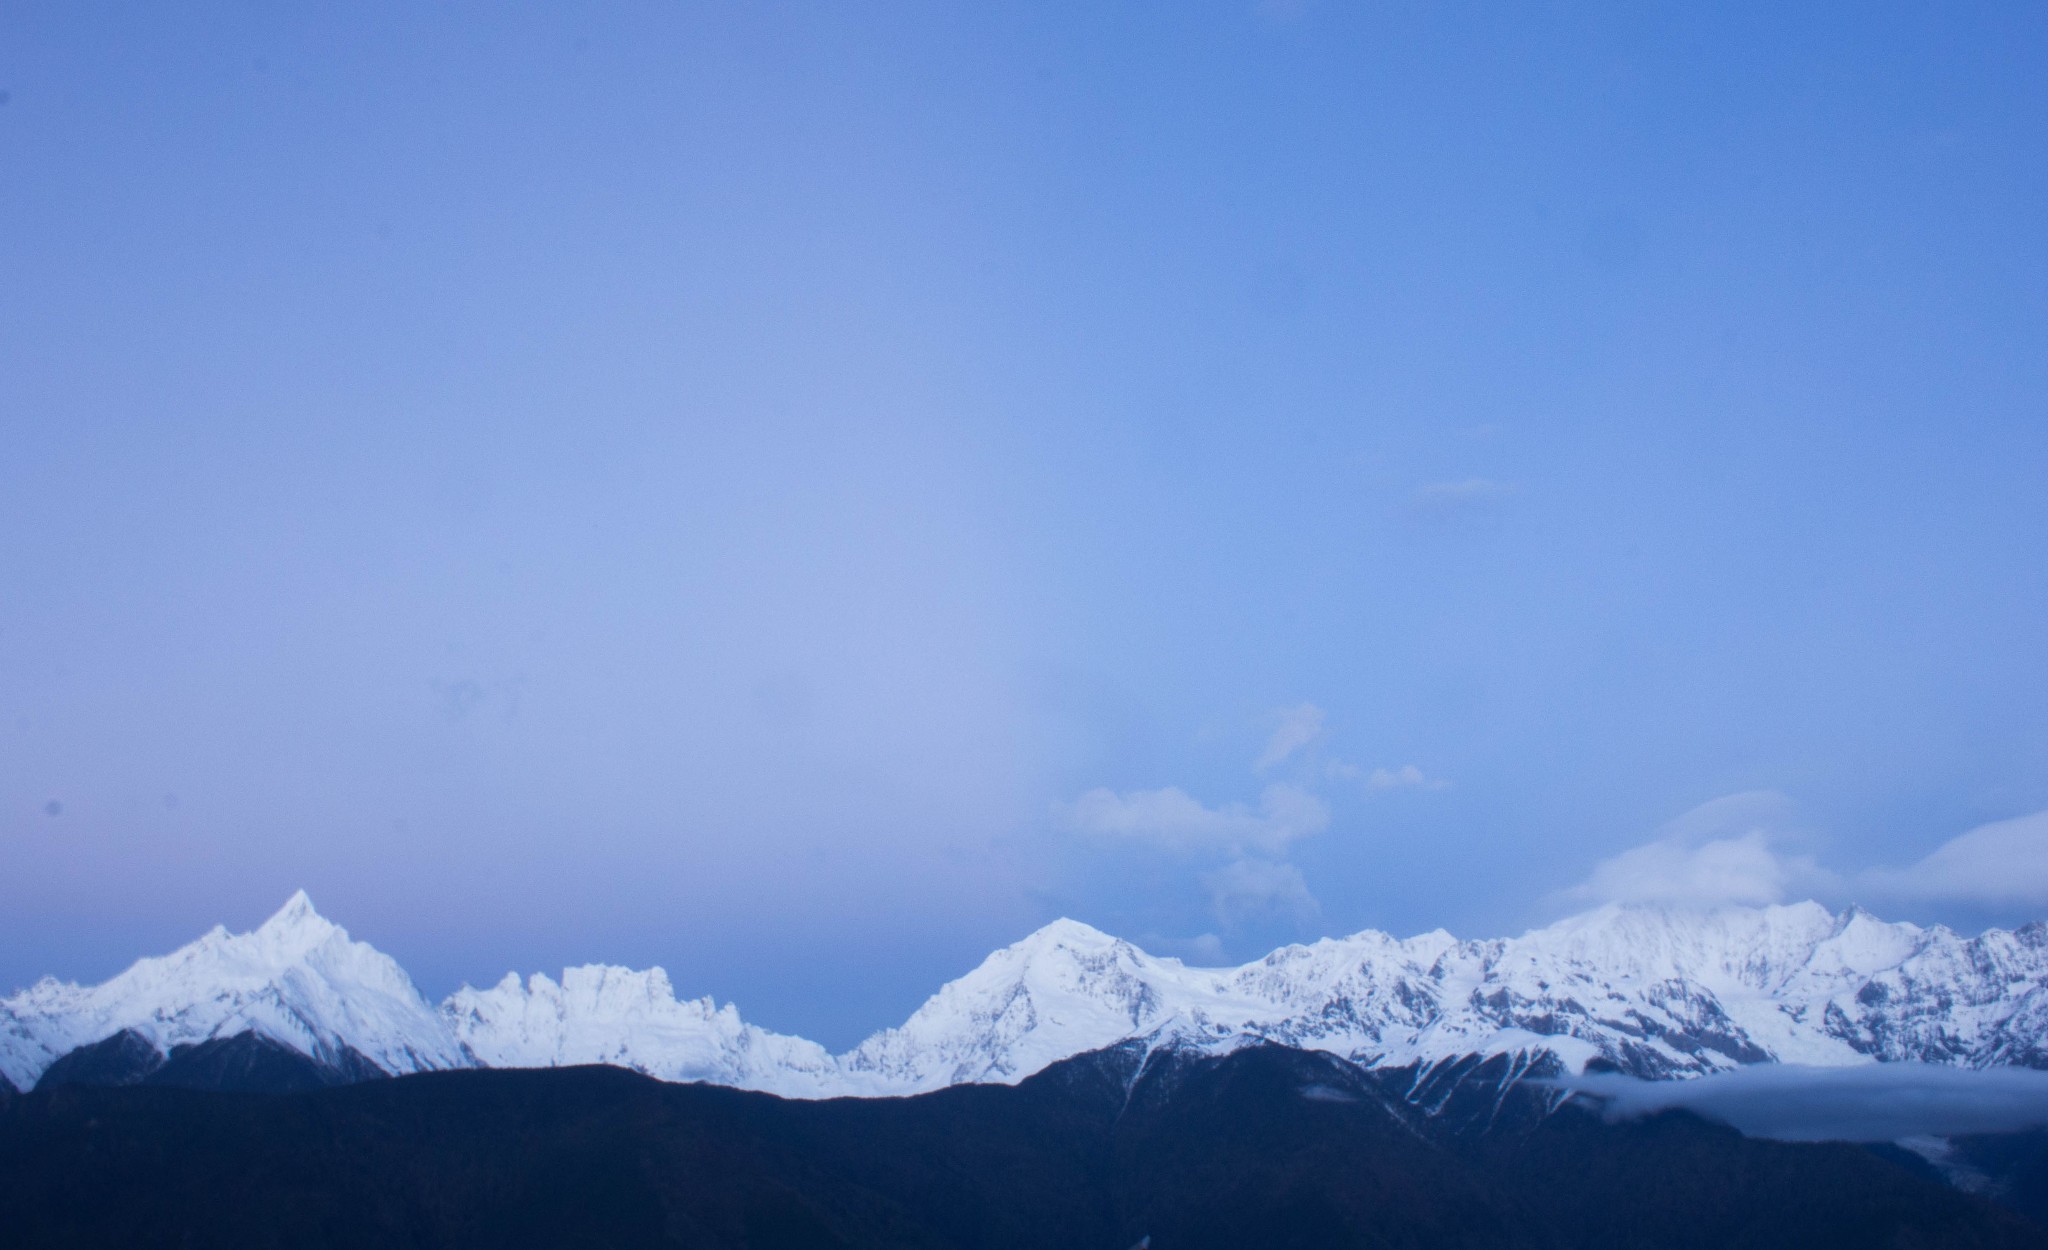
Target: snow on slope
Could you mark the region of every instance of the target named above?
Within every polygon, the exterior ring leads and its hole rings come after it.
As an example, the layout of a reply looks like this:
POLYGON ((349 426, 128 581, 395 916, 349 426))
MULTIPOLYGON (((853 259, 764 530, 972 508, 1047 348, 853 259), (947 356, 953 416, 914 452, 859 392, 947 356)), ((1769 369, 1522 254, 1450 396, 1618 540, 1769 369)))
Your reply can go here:
POLYGON ((1947 930, 1884 923, 1854 908, 1838 917, 1812 902, 1788 907, 1699 911, 1607 907, 1513 939, 1459 942, 1441 931, 1402 941, 1374 931, 1285 948, 1242 968, 1191 968, 1071 920, 1056 921, 943 987, 901 1026, 877 1034, 827 1065, 808 1047, 798 1069, 759 1064, 762 1044, 705 1040, 747 1036, 732 1009, 674 1002, 661 978, 658 1010, 703 1022, 662 1041, 620 1011, 578 1007, 537 978, 543 1008, 512 978, 493 991, 458 994, 462 1037, 486 1062, 546 1062, 550 1052, 499 1041, 538 1009, 554 1033, 580 1033, 579 1060, 608 1055, 656 1075, 672 1073, 792 1095, 915 1093, 963 1082, 1015 1082, 1064 1057, 1128 1040, 1223 1049, 1259 1039, 1327 1051, 1370 1065, 1402 1066, 1473 1055, 1551 1056, 1573 1073, 1597 1058, 1641 1077, 1682 1077, 1768 1060, 1831 1066, 1904 1059, 1975 1066, 2008 1063, 2048 1066, 2048 933, 2041 926, 1965 939, 1947 930))
POLYGON ((492 989, 460 988, 442 1007, 455 1032, 481 1065, 493 1067, 542 1067, 600 1063, 631 1068, 669 1081, 708 1081, 798 1096, 834 1094, 835 1060, 822 1046, 804 1039, 772 1033, 744 1023, 733 1006, 718 1007, 711 998, 677 1001, 667 974, 659 967, 640 972, 602 964, 566 969, 559 983, 539 973, 523 983, 511 972, 492 989))
POLYGON ((836 1057, 808 1040, 765 1032, 709 999, 678 999, 666 973, 594 965, 458 991, 434 1012, 394 963, 318 917, 301 894, 254 935, 214 934, 91 990, 47 981, 0 1004, 0 1071, 21 1088, 63 1051, 131 1026, 166 1046, 254 1028, 317 1057, 346 1044, 390 1072, 459 1065, 524 1066, 611 1062, 669 1080, 700 1080, 802 1097, 915 1093, 961 1082, 1015 1082, 1064 1057, 1125 1041, 1222 1049, 1262 1040, 1327 1051, 1370 1065, 1404 1066, 1478 1054, 1553 1059, 1573 1073, 1596 1059, 1643 1077, 1683 1077, 1761 1061, 1840 1065, 1908 1059, 1967 1066, 2014 1064, 2048 1068, 2048 926, 1962 937, 1944 928, 1885 923, 1855 908, 1836 916, 1817 904, 1703 911, 1610 906, 1510 939, 1460 941, 1440 931, 1401 941, 1375 931, 1283 948, 1243 968, 1192 968, 1070 920, 1055 921, 943 987, 905 1022, 836 1057))
POLYGON ((18 1088, 28 1088, 50 1063, 72 1049, 130 1028, 161 1049, 249 1032, 262 1034, 325 1063, 341 1064, 346 1047, 391 1073, 470 1064, 441 1014, 425 1001, 397 963, 320 916, 302 891, 254 932, 234 935, 219 927, 168 956, 144 959, 100 986, 84 987, 48 978, 0 1003, 0 1072, 18 1088))
POLYGON ((1705 911, 1607 907, 1513 939, 1459 942, 1440 932, 1401 941, 1375 931, 1283 949, 1240 969, 1190 969, 1068 920, 1054 923, 941 990, 902 1027, 880 1033, 841 1059, 849 1077, 864 1088, 927 1089, 959 1081, 1014 1081, 1066 1055, 1131 1038, 1219 1047, 1264 1040, 1332 1052, 1371 1065, 1405 1066, 1474 1054, 1549 1054, 1574 1073, 1596 1058, 1645 1077, 1688 1076, 1766 1060, 1829 1066, 1906 1059, 1973 1066, 2048 1063, 2048 934, 2040 924, 1966 939, 1946 929, 1884 923, 1855 908, 1837 917, 1815 903, 1705 911))
POLYGON ((840 1060, 849 1083, 865 1092, 919 1092, 958 1083, 1012 1083, 1060 1059, 1134 1038, 1177 1032, 1172 1025, 1203 1027, 1214 1018, 1232 1029, 1274 1011, 1270 1003, 1226 991, 1218 974, 1149 955, 1133 945, 1075 921, 1063 919, 990 956, 977 969, 943 987, 901 1026, 873 1035, 840 1060))

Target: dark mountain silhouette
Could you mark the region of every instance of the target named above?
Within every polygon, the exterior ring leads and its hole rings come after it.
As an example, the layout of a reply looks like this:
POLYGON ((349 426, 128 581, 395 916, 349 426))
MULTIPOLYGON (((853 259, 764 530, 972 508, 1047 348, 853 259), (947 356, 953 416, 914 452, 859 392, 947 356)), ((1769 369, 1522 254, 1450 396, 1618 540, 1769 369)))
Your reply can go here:
POLYGON ((2040 1225, 1858 1147, 1755 1141, 1681 1112, 1616 1125, 1542 1087, 1465 1081, 1466 1103, 1440 1099, 1434 1116, 1392 1077, 1319 1054, 1262 1046, 1218 1058, 1124 1047, 1070 1059, 1017 1086, 961 1086, 914 1098, 793 1101, 721 1087, 666 1084, 611 1068, 449 1071, 291 1093, 201 1091, 156 1085, 50 1085, 0 1106, 0 1227, 15 1246, 385 1247, 615 1246, 1123 1250, 1149 1237, 1152 1250, 1497 1247, 1503 1248, 2048 1247, 2040 1225))
POLYGON ((1951 1140, 1952 1160, 1975 1173, 1985 1194, 2048 1227, 2048 1129, 2018 1133, 1959 1137, 1951 1140))
POLYGON ((150 1040, 131 1030, 123 1030, 100 1041, 77 1047, 54 1061, 36 1082, 39 1089, 68 1084, 116 1086, 142 1083, 164 1065, 165 1057, 150 1040))
POLYGON ((259 1033, 247 1032, 172 1048, 167 1056, 141 1034, 125 1029, 101 1041, 76 1048, 53 1062, 37 1082, 37 1090, 69 1085, 109 1087, 147 1085, 209 1090, 283 1093, 385 1078, 385 1072, 356 1052, 343 1048, 335 1062, 324 1063, 259 1033))

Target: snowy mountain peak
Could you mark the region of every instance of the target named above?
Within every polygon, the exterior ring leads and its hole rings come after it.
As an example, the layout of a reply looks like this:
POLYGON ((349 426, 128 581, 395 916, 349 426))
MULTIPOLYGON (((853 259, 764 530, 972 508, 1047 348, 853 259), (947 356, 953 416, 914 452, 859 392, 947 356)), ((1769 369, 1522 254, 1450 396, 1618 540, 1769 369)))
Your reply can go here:
POLYGON ((268 957, 282 963, 298 960, 329 941, 349 942, 348 932, 319 914, 305 890, 301 889, 250 935, 252 949, 259 949, 268 957))
POLYGON ((1908 932, 1916 934, 1921 930, 1907 922, 1887 922, 1859 905, 1853 903, 1834 918, 1833 936, 1840 937, 1859 931, 1866 934, 1908 932))
POLYGON ((1063 947, 1087 950, 1101 950, 1119 944, 1123 941, 1080 921, 1062 916, 1048 923, 1024 938, 1014 943, 1007 949, 1036 951, 1063 947))
POLYGON ((443 1004, 442 1012, 455 1036, 481 1065, 495 1067, 539 1067, 602 1063, 631 1068, 668 1081, 704 1080, 799 1096, 833 1094, 834 1061, 823 1048, 804 1039, 775 1034, 745 1023, 730 1004, 721 1007, 710 997, 678 1001, 667 973, 659 967, 638 971, 606 964, 565 968, 559 981, 537 972, 524 981, 511 972, 490 989, 461 988, 443 1004))
POLYGON ((293 893, 279 909, 259 927, 258 932, 281 932, 312 927, 334 927, 319 914, 308 894, 303 888, 293 893))
POLYGON ((1154 1031, 1169 1018, 1186 984, 1206 985, 1216 974, 1184 968, 1178 960, 1154 958, 1133 945, 1076 921, 1062 919, 991 955, 966 975, 942 987, 901 1026, 876 1034, 840 1059, 849 1073, 872 1087, 913 1092, 966 1082, 1014 1082, 1060 1059, 1154 1031))
POLYGON ((100 986, 88 987, 47 979, 0 1004, 0 1073, 18 1088, 27 1088, 52 1061, 73 1049, 129 1029, 164 1051, 220 1037, 255 1032, 329 1065, 347 1065, 351 1052, 389 1073, 468 1065, 470 1059, 397 963, 319 915, 302 890, 252 933, 234 934, 219 927, 165 957, 145 958, 100 986))
POLYGON ((1970 1066, 2018 1064, 2048 1068, 2048 927, 1962 937, 1946 929, 1886 922, 1857 907, 1837 915, 1813 902, 1757 908, 1608 906, 1511 938, 1462 941, 1440 930, 1403 940, 1373 930, 1281 948, 1241 968, 1193 968, 1066 917, 992 953, 934 994, 906 1020, 836 1057, 810 1041, 761 1029, 710 997, 680 998, 666 971, 593 964, 456 991, 437 1010, 424 1002, 398 964, 321 916, 302 891, 250 934, 217 929, 166 957, 144 960, 97 988, 46 980, 0 1004, 0 1074, 22 1088, 67 1050, 132 1028, 160 1049, 253 1030, 329 1064, 360 1056, 387 1073, 477 1063, 488 1066, 625 1065, 667 1080, 701 1080, 802 1097, 915 1093, 961 1082, 1014 1082, 1072 1055, 1129 1041, 1220 1050, 1264 1040, 1396 1068, 1473 1055, 1514 1054, 1516 1072, 1544 1059, 1575 1072, 1597 1058, 1641 1077, 1684 1077, 1764 1061, 1843 1065, 1902 1059, 1970 1066))

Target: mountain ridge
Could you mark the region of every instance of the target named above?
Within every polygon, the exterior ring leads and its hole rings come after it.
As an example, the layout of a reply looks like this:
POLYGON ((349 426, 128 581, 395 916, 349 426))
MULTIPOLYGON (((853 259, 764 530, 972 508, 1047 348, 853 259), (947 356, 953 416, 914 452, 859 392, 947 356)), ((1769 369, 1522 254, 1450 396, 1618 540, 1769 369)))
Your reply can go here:
POLYGON ((745 1022, 733 1005, 680 997, 665 971, 594 964, 459 989, 438 1005, 427 1002, 396 962, 326 919, 302 890, 253 932, 236 935, 219 926, 169 955, 144 959, 97 987, 44 980, 0 1002, 0 1077, 25 1090, 67 1053, 129 1031, 166 1056, 176 1048, 253 1032, 334 1073, 362 1060, 391 1075, 444 1068, 614 1064, 670 1081, 701 1081, 803 1098, 902 1095, 973 1083, 1013 1084, 1063 1058, 1124 1043, 1222 1052, 1258 1041, 1329 1053, 1373 1067, 1426 1067, 1462 1057, 1509 1056, 1511 1068, 1582 1072, 1591 1064, 1659 1080, 1772 1061, 1830 1066, 1909 1059, 1960 1066, 2048 1066, 2048 927, 2038 923, 1965 937, 1943 927, 1886 922, 1857 907, 1836 914, 1816 903, 1700 910, 1609 905, 1512 938, 1461 940, 1440 930, 1401 940, 1375 930, 1280 948, 1241 967, 1195 968, 1069 918, 1051 922, 941 987, 901 1025, 879 1031, 843 1054, 745 1022))
MULTIPOLYGON (((2038 1249, 2048 1235, 2023 1215, 1946 1183, 1915 1156, 1842 1144, 1762 1141, 1680 1111, 1611 1122, 1577 1102, 1553 1107, 1532 1087, 1509 1088, 1484 1118, 1450 1116, 1436 1097, 1413 1098, 1405 1072, 1364 1069, 1332 1055, 1259 1044, 1217 1057, 1132 1046, 1066 1059, 1014 1085, 963 1085, 909 1098, 800 1100, 700 1084, 666 1084, 612 1067, 437 1072, 259 1097, 193 1089, 55 1087, 0 1105, 0 1222, 17 1246, 205 1245, 672 1246, 715 1249, 968 1250, 1151 1246, 1189 1250, 1468 1247, 1492 1250, 1691 1250, 1895 1246, 2038 1249)), ((2039 1190, 2030 1180, 2011 1196, 2024 1206, 2039 1190)))

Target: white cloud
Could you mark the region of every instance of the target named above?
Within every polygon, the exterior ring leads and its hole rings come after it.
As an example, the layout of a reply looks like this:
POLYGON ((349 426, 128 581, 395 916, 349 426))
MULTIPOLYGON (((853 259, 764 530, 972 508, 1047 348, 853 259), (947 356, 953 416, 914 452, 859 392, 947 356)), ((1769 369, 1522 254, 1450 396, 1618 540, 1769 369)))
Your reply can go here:
MULTIPOLYGON (((1210 807, 1177 787, 1120 792, 1104 787, 1092 788, 1056 810, 1072 828, 1100 839, 1142 844, 1173 854, 1227 862, 1201 876, 1212 910, 1227 932, 1253 919, 1277 916, 1301 922, 1321 911, 1299 868, 1285 860, 1292 843, 1326 829, 1332 817, 1327 803, 1304 785, 1278 781, 1263 788, 1256 806, 1236 802, 1210 807)), ((1324 735, 1325 713, 1311 702, 1275 710, 1267 719, 1272 731, 1252 767, 1261 774, 1304 759, 1303 752, 1324 735)), ((1303 777, 1360 775, 1357 769, 1310 754, 1306 766, 1289 770, 1303 777)), ((1212 934, 1181 944, 1194 959, 1221 960, 1222 942, 1212 934)))
POLYGON ((1811 860, 1789 861, 1772 850, 1761 830, 1737 838, 1713 840, 1693 848, 1663 840, 1631 849, 1597 864, 1588 880, 1566 892, 1567 898, 1583 903, 1670 903, 1696 905, 1762 905, 1783 902, 1789 886, 1803 874, 1815 872, 1811 860))
POLYGON ((1295 707, 1281 710, 1275 714, 1278 724, 1254 766, 1261 773, 1280 764, 1321 735, 1324 727, 1324 712, 1313 704, 1305 703, 1295 707))
POLYGON ((1474 477, 1465 479, 1427 483, 1417 488, 1406 501, 1409 512, 1416 517, 1446 521, 1456 517, 1477 515, 1492 512, 1514 493, 1514 486, 1485 478, 1474 477))
POLYGON ((1410 788, 1437 790, 1448 788, 1449 783, 1441 779, 1428 777, 1413 763, 1393 769, 1383 767, 1375 768, 1366 776, 1364 784, 1368 790, 1384 790, 1410 788))
POLYGON ((1599 862, 1587 880, 1563 892, 1560 900, 1577 905, 1613 903, 1659 903, 1698 906, 1737 905, 1755 906, 1783 902, 1793 890, 1822 887, 1832 881, 1810 857, 1785 855, 1772 844, 1790 824, 1791 803, 1782 795, 1765 790, 1730 795, 1701 805, 1661 828, 1657 839, 1599 862))
POLYGON ((1204 933, 1191 938, 1173 938, 1150 934, 1141 941, 1145 950, 1173 956, 1192 966, 1203 967, 1223 967, 1230 963, 1221 937, 1215 933, 1204 933))
POLYGON ((1314 795, 1288 783, 1266 786, 1256 811, 1239 802, 1211 809, 1176 787, 1118 793, 1102 786, 1085 792, 1064 810, 1074 827, 1093 835, 1144 842, 1174 852, 1222 851, 1238 855, 1249 849, 1277 855, 1294 841, 1321 831, 1329 822, 1328 807, 1314 795))
POLYGON ((2048 906, 2048 810, 2013 819, 1983 825, 1950 840, 1916 863, 1904 868, 1871 870, 1853 879, 1858 890, 1885 897, 1963 902, 1994 906, 2005 905, 2048 906))
POLYGON ((1790 797, 1776 790, 1763 789, 1736 792, 1707 801, 1670 820, 1656 831, 1657 839, 1695 845, 1717 839, 1727 839, 1760 830, 1777 839, 1796 831, 1800 824, 1797 806, 1790 797))
POLYGON ((1983 825, 1949 840, 1915 863, 1840 876, 1823 868, 1810 856, 1787 853, 1783 845, 1797 830, 1791 800, 1771 790, 1733 794, 1702 805, 1664 826, 1654 840, 1599 862, 1586 880, 1554 897, 1555 902, 1579 907, 1610 902, 1763 905, 1801 897, 1942 903, 2021 908, 2048 907, 2048 811, 1983 825))
POLYGON ((1326 803, 1310 792, 1294 785, 1280 784, 1266 787, 1261 796, 1261 811, 1272 834, 1267 843, 1275 850, 1282 849, 1291 842, 1321 831, 1329 825, 1330 812, 1326 803))
POLYGON ((1275 916, 1304 923, 1319 914, 1320 906, 1308 889, 1301 871, 1293 864, 1253 858, 1240 858, 1203 877, 1215 915, 1227 929, 1250 921, 1275 916))

